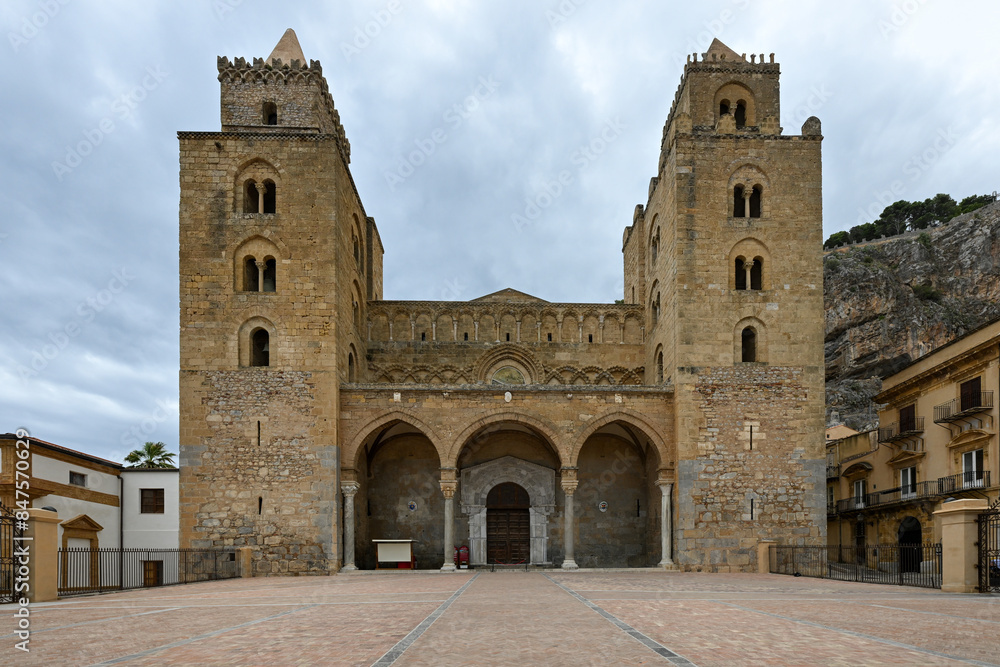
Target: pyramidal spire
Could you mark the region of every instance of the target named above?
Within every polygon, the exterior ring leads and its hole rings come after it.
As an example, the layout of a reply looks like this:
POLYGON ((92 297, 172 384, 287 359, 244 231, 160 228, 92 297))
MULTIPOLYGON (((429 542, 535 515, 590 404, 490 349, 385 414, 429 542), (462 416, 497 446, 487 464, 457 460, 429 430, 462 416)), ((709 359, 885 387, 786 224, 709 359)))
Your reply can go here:
POLYGON ((265 62, 270 63, 279 58, 283 64, 287 64, 294 60, 298 60, 305 66, 307 63, 296 35, 293 29, 289 28, 285 32, 265 62))
POLYGON ((735 52, 729 47, 723 43, 718 38, 714 38, 706 54, 706 59, 711 60, 713 54, 717 54, 721 57, 723 54, 726 60, 740 61, 745 59, 743 57, 735 52))

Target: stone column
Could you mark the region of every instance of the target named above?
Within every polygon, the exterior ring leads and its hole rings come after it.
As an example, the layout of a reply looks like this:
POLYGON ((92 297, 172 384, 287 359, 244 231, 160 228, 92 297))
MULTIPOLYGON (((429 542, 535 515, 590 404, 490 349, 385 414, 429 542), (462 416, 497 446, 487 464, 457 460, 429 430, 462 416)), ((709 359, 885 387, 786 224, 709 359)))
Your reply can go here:
POLYGON ((575 559, 574 512, 574 494, 578 484, 576 477, 576 471, 563 470, 562 488, 565 495, 564 530, 564 559, 562 569, 578 569, 575 559), (571 474, 573 478, 568 478, 571 474))
POLYGON ((444 561, 440 571, 445 572, 452 572, 456 571, 456 567, 454 563, 454 497, 456 490, 456 483, 452 481, 440 481, 441 489, 444 496, 444 561))
POLYGON ((943 503, 940 509, 934 512, 935 521, 939 523, 942 545, 942 592, 971 593, 977 591, 979 582, 978 561, 978 515, 987 509, 987 501, 982 499, 964 499, 943 503))
POLYGON ((672 494, 673 482, 656 481, 661 490, 661 559, 659 566, 665 569, 674 569, 675 565, 672 559, 672 494))
POLYGON ((254 261, 258 271, 258 291, 263 293, 264 289, 263 283, 266 264, 264 261, 256 260, 258 261, 254 261))
POLYGON ((355 563, 355 514, 354 497, 361 486, 356 482, 346 482, 341 485, 344 507, 344 553, 342 571, 353 571, 357 570, 355 563))

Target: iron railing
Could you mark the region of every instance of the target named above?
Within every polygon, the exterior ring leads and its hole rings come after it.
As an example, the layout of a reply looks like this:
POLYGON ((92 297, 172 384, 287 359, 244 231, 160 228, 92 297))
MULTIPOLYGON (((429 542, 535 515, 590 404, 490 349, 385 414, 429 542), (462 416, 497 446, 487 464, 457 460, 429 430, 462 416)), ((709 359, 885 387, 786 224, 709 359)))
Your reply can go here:
POLYGON ((967 490, 981 489, 990 487, 990 470, 981 471, 969 471, 941 478, 938 479, 939 491, 942 495, 967 490))
POLYGON ((772 545, 769 551, 769 569, 771 573, 869 583, 902 585, 931 588, 941 588, 942 554, 941 543, 933 544, 887 544, 859 546, 790 546, 772 545))
POLYGON ((16 598, 15 589, 18 576, 24 577, 20 560, 16 550, 24 544, 21 539, 23 535, 23 522, 17 520, 13 510, 0 503, 0 603, 14 602, 16 598))
POLYGON ((924 417, 921 416, 893 423, 885 427, 878 428, 878 442, 890 442, 898 438, 901 438, 924 432, 924 417))
POLYGON ((960 419, 965 416, 994 408, 993 391, 982 391, 969 393, 943 404, 934 407, 934 423, 948 423, 960 419))
POLYGON ((239 563, 234 550, 176 549, 101 549, 69 548, 58 550, 59 571, 58 594, 64 596, 89 594, 241 577, 239 563))

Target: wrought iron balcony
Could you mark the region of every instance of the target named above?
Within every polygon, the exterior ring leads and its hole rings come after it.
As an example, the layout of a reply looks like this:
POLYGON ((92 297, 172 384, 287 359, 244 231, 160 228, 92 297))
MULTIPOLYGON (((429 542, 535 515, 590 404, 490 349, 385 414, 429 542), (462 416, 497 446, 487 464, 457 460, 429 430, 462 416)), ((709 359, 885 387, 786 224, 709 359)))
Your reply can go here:
POLYGON ((910 438, 924 432, 924 417, 916 417, 899 422, 893 423, 885 427, 878 428, 878 442, 890 443, 905 439, 910 438))
POLYGON ((950 423, 976 413, 990 410, 994 407, 993 391, 982 391, 980 392, 972 392, 943 404, 934 407, 934 423, 950 423))
POLYGON ((937 481, 939 488, 939 493, 943 495, 969 490, 983 489, 990 487, 990 471, 971 471, 940 478, 937 481))

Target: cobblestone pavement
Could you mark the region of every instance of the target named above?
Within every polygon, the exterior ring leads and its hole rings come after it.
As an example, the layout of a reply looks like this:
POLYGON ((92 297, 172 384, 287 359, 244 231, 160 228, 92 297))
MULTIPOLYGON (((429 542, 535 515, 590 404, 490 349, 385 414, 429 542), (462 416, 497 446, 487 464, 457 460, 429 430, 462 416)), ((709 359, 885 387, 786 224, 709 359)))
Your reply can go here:
POLYGON ((13 607, 0 608, 0 664, 77 665, 108 664, 149 665, 469 665, 694 665, 1000 665, 1000 596, 949 595, 931 590, 768 575, 553 571, 548 573, 500 572, 353 574, 322 578, 276 578, 221 581, 66 600, 32 606, 30 654, 17 651, 13 607))

